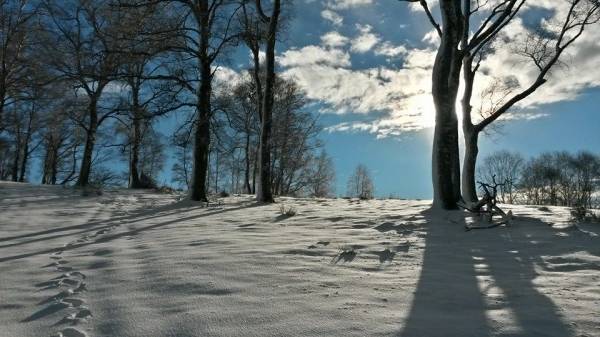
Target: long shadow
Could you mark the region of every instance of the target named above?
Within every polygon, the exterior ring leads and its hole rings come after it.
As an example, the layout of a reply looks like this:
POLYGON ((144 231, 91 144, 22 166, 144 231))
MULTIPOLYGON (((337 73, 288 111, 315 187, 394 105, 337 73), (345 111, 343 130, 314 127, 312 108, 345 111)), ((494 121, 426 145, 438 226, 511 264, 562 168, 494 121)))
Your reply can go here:
MULTIPOLYGON (((549 250, 554 254, 565 253, 565 249, 544 245, 526 249, 532 242, 531 234, 522 228, 499 228, 476 232, 464 232, 464 215, 459 212, 448 213, 455 221, 447 220, 426 210, 422 214, 428 228, 421 274, 406 324, 398 335, 403 337, 472 336, 574 336, 574 332, 563 320, 556 305, 547 297, 536 289, 533 280, 537 276, 534 267, 549 250), (469 234, 471 240, 458 238, 469 234), (500 240, 501 243, 489 244, 491 240, 500 240)), ((536 224, 552 230, 548 224, 536 224)), ((531 222, 524 226, 532 226, 531 222)))
MULTIPOLYGON (((115 217, 110 219, 90 221, 83 224, 60 227, 10 237, 0 238, 0 242, 3 242, 33 237, 56 233, 63 233, 55 235, 7 244, 0 246, 0 249, 48 240, 54 239, 66 236, 78 235, 110 228, 115 225, 119 225, 123 222, 127 222, 131 223, 144 221, 176 214, 180 214, 186 211, 191 211, 197 209, 194 205, 190 205, 187 200, 183 200, 147 210, 146 209, 135 211, 128 215, 115 217), (77 230, 82 229, 81 231, 66 234, 61 232, 77 230)), ((251 205, 256 204, 243 201, 232 205, 251 205)))
MULTIPOLYGON (((18 238, 22 239, 32 237, 36 237, 38 238, 0 245, 0 249, 18 246, 70 236, 75 236, 85 234, 94 231, 100 231, 108 229, 123 222, 133 223, 157 218, 185 212, 184 210, 176 209, 169 212, 158 208, 157 210, 150 211, 137 212, 133 215, 124 216, 122 217, 114 217, 111 219, 91 221, 83 224, 63 227, 46 230, 38 232, 20 235, 10 238, 0 239, 0 242, 16 240, 18 238), (135 214, 148 215, 149 216, 137 218, 135 214), (40 237, 40 235, 59 233, 59 234, 40 237), (84 230, 74 232, 70 231, 82 229, 84 230), (63 233, 68 231, 70 233, 63 233)), ((194 210, 193 208, 189 208, 188 211, 194 210)), ((169 209, 173 207, 171 203, 169 209)))
MULTIPOLYGON (((170 215, 160 213, 171 211, 171 215, 182 210, 185 201, 180 201, 160 206, 149 210, 145 209, 139 210, 125 216, 114 217, 108 220, 99 220, 87 222, 83 224, 61 227, 19 235, 8 237, 0 238, 0 242, 2 242, 31 237, 38 236, 60 232, 89 228, 98 225, 106 225, 102 227, 109 227, 112 225, 121 221, 127 221, 135 219, 139 221, 152 219, 161 216, 170 215), (146 217, 140 218, 145 215, 146 217)), ((93 228, 97 230, 102 228, 93 228)), ((191 206, 189 210, 193 209, 191 206)))
POLYGON ((430 211, 424 211, 421 215, 426 219, 427 233, 421 273, 408 319, 400 336, 406 337, 437 336, 443 337, 450 336, 490 336, 490 330, 485 315, 485 304, 478 287, 475 269, 469 249, 453 243, 448 234, 454 235, 463 233, 464 222, 456 224, 451 222, 439 223, 430 215, 430 211))
MULTIPOLYGON (((128 231, 122 232, 115 234, 110 234, 101 237, 96 240, 87 242, 83 242, 61 247, 52 248, 43 250, 0 258, 0 263, 3 262, 21 259, 42 254, 48 254, 63 251, 71 250, 99 243, 108 242, 122 237, 135 235, 145 231, 154 229, 170 225, 176 223, 224 213, 263 205, 258 203, 251 203, 236 207, 228 208, 216 211, 186 217, 182 217, 152 225, 132 229, 128 231)), ((120 223, 120 225, 124 225, 154 218, 165 216, 164 214, 150 217, 146 217, 142 219, 136 219, 133 217, 129 223, 120 223)), ((98 229, 97 227, 92 230, 98 229)))

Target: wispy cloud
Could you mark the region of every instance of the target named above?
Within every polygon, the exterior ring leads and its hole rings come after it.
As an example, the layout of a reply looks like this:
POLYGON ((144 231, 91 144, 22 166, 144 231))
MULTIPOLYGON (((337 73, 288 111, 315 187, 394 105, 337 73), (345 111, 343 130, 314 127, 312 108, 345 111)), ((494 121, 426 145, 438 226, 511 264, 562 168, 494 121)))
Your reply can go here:
MULTIPOLYGON (((287 51, 278 59, 284 75, 296 78, 310 99, 321 103, 325 113, 374 115, 372 120, 348 121, 327 128, 331 132, 369 132, 381 137, 396 136, 406 132, 422 130, 434 126, 434 109, 431 92, 431 75, 439 38, 434 30, 424 34, 421 41, 415 41, 414 46, 426 42, 424 47, 417 47, 384 39, 370 24, 356 24, 357 34, 353 36, 345 36, 338 31, 331 31, 322 36, 320 44, 287 51), (387 58, 387 63, 380 62, 367 69, 353 64, 353 55, 387 58)), ((545 117, 544 106, 552 103, 576 99, 585 88, 600 86, 600 77, 596 67, 600 62, 600 29, 588 29, 580 39, 573 45, 563 59, 567 66, 557 67, 549 76, 549 81, 535 93, 517 105, 503 120, 535 119, 545 117)), ((477 120, 479 110, 485 111, 491 104, 485 94, 496 82, 509 80, 516 85, 513 89, 514 93, 530 84, 537 75, 537 68, 504 43, 498 43, 485 57, 478 75, 472 103, 477 120)), ((517 18, 505 28, 501 41, 522 41, 530 28, 517 18)), ((563 17, 563 4, 546 0, 535 0, 529 5, 552 9, 553 17, 545 18, 543 25, 563 17)), ((347 9, 365 3, 361 1, 330 1, 325 6, 331 9, 347 9)))

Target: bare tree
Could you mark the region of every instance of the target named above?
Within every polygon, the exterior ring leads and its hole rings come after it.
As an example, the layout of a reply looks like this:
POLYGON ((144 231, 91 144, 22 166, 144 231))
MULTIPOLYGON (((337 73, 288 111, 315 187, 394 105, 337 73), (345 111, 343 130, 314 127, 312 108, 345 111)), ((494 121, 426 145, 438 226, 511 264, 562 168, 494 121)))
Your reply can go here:
MULTIPOLYGON (((142 174, 141 169, 145 162, 140 160, 144 143, 152 144, 144 138, 148 133, 152 140, 156 140, 156 135, 153 131, 152 125, 156 117, 164 115, 185 105, 177 100, 178 91, 176 86, 165 77, 168 56, 165 52, 170 41, 177 38, 176 33, 176 21, 172 19, 165 13, 165 9, 157 3, 138 6, 134 3, 122 2, 118 8, 122 13, 124 20, 130 24, 115 32, 118 40, 119 51, 122 60, 117 79, 125 84, 127 96, 123 105, 124 113, 119 113, 126 116, 127 120, 123 125, 126 129, 129 167, 129 188, 140 188, 147 187, 142 181, 142 174)), ((147 183, 149 179, 148 172, 145 172, 147 183)))
POLYGON ((308 186, 309 192, 310 195, 316 197, 330 197, 334 195, 335 191, 335 169, 333 161, 331 157, 329 157, 325 150, 322 150, 320 154, 315 158, 313 159, 312 168, 310 176, 310 182, 308 186))
POLYGON ((114 109, 100 105, 103 94, 109 83, 114 80, 119 64, 119 55, 114 51, 118 49, 113 37, 114 31, 119 29, 120 18, 107 1, 99 1, 74 0, 62 2, 46 1, 46 9, 49 14, 48 29, 53 33, 45 45, 45 51, 50 59, 50 63, 59 75, 60 79, 77 82, 78 92, 84 94, 87 99, 86 114, 74 115, 73 120, 86 132, 86 140, 78 178, 76 184, 80 186, 88 185, 92 168, 92 161, 97 139, 97 132, 100 126, 115 113, 114 109))
POLYGON ((359 164, 356 168, 352 175, 349 177, 347 185, 347 195, 351 197, 356 197, 362 199, 372 199, 374 196, 374 185, 369 171, 367 167, 363 164, 359 164))
POLYGON ((192 132, 191 128, 182 128, 173 135, 172 143, 176 147, 175 154, 175 162, 172 167, 172 182, 176 183, 181 188, 189 189, 191 185, 192 157, 191 151, 192 145, 192 132))
POLYGON ((588 152, 580 152, 574 155, 566 152, 553 152, 551 153, 543 153, 537 157, 531 159, 525 164, 518 187, 518 192, 524 196, 524 203, 542 205, 553 205, 574 207, 593 208, 595 204, 594 196, 600 187, 600 157, 588 152))
POLYGON ((260 112, 261 120, 261 128, 258 166, 259 176, 256 192, 256 197, 258 201, 265 202, 273 202, 271 168, 271 158, 270 160, 272 146, 271 142, 272 122, 272 115, 274 103, 275 63, 275 47, 279 25, 279 18, 281 11, 281 5, 280 0, 273 0, 271 16, 267 16, 262 7, 260 0, 256 0, 257 11, 264 24, 268 25, 266 36, 265 66, 266 72, 264 90, 262 97, 262 104, 260 112))
POLYGON ((179 14, 181 24, 180 31, 180 38, 170 44, 168 48, 181 55, 183 59, 193 61, 192 71, 188 72, 177 70, 172 76, 179 85, 188 92, 189 96, 194 98, 187 105, 192 106, 196 111, 194 139, 193 164, 190 196, 192 200, 207 201, 207 176, 211 136, 211 118, 214 110, 211 105, 213 79, 217 68, 215 62, 231 44, 237 40, 237 31, 234 27, 234 19, 239 8, 239 4, 235 1, 227 0, 183 0, 181 1, 161 1, 170 6, 171 10, 179 14))
POLYGON ((428 7, 426 0, 404 0, 411 2, 419 2, 422 6, 441 39, 433 71, 433 85, 432 89, 436 111, 436 124, 434 138, 433 162, 434 204, 438 204, 444 208, 455 208, 460 196, 460 174, 458 159, 457 119, 455 111, 461 68, 463 73, 464 89, 462 100, 463 118, 463 131, 465 139, 465 156, 462 174, 462 195, 465 201, 472 202, 477 200, 475 181, 475 171, 478 148, 478 136, 482 131, 516 104, 534 92, 547 81, 546 77, 550 71, 558 62, 565 49, 581 36, 586 26, 598 22, 600 2, 593 0, 569 0, 569 5, 562 21, 556 26, 556 30, 533 36, 522 51, 535 65, 540 72, 534 81, 516 93, 507 96, 503 103, 488 112, 486 117, 477 124, 473 123, 471 113, 472 109, 471 104, 475 77, 490 45, 516 16, 524 4, 526 0, 506 0, 479 2, 472 6, 472 0, 440 0, 442 25, 438 24, 428 7), (477 19, 479 22, 478 26, 472 25, 477 19))
POLYGON ((37 9, 34 1, 20 0, 2 0, 0 3, 0 131, 4 130, 4 114, 6 108, 16 103, 19 99, 19 93, 26 79, 30 74, 28 55, 28 50, 31 45, 32 36, 34 32, 32 20, 37 13, 37 9))
MULTIPOLYGON (((482 112, 482 119, 477 123, 473 123, 471 109, 472 89, 476 74, 484 57, 482 54, 489 44, 493 42, 503 28, 514 18, 524 2, 525 1, 505 1, 491 10, 490 20, 494 20, 494 16, 498 17, 491 25, 497 24, 497 28, 489 33, 482 26, 469 41, 466 34, 463 38, 463 47, 467 52, 463 58, 464 85, 469 89, 464 92, 462 100, 463 114, 463 129, 465 140, 465 155, 462 180, 463 197, 467 202, 476 200, 474 175, 478 150, 478 142, 479 134, 512 108, 516 104, 529 96, 545 83, 550 72, 559 62, 561 56, 567 48, 581 36, 587 26, 600 21, 600 2, 593 0, 569 0, 569 5, 566 13, 561 13, 563 18, 545 31, 538 31, 530 32, 525 41, 514 49, 533 63, 538 71, 537 77, 530 83, 519 89, 510 90, 516 85, 504 82, 500 87, 503 92, 497 104, 493 104, 488 111, 482 112)), ((467 22, 471 17, 467 15, 467 22)))
POLYGON ((495 178, 497 182, 503 184, 498 187, 498 196, 501 203, 515 203, 515 194, 524 161, 523 157, 519 154, 503 150, 494 153, 488 156, 483 160, 483 164, 479 169, 480 181, 492 182, 495 178))
MULTIPOLYGON (((45 126, 42 132, 42 173, 41 184, 57 184, 62 174, 74 175, 77 161, 77 148, 81 145, 82 137, 80 137, 77 127, 69 120, 69 115, 66 111, 71 103, 67 96, 53 96, 48 112, 43 118, 43 122, 45 126)), ((65 90, 59 95, 64 95, 69 90, 61 85, 60 88, 65 90)), ((68 176, 64 176, 64 182, 69 181, 68 176)))
POLYGON ((257 103, 259 95, 255 80, 248 80, 244 79, 232 90, 232 109, 229 113, 232 122, 231 124, 236 133, 241 137, 240 141, 244 156, 244 174, 243 181, 244 189, 247 194, 254 194, 254 189, 255 171, 253 168, 256 162, 257 147, 258 145, 257 138, 260 126, 258 121, 259 119, 257 107, 257 103))
POLYGON ((441 26, 436 22, 425 0, 405 0, 409 2, 419 2, 422 6, 441 39, 433 68, 432 83, 432 89, 433 99, 436 111, 432 158, 432 176, 434 197, 433 201, 434 207, 440 207, 446 209, 455 209, 460 198, 460 170, 458 136, 458 121, 455 107, 460 81, 462 53, 459 47, 463 33, 467 31, 461 6, 462 0, 441 0, 439 5, 441 10, 442 22, 441 26))

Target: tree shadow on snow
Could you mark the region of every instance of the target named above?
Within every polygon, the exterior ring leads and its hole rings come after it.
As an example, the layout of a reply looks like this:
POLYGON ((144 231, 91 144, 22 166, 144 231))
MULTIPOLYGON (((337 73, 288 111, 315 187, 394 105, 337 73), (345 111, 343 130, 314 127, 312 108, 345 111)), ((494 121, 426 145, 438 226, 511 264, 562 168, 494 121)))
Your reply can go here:
MULTIPOLYGON (((201 218, 235 211, 248 208, 261 206, 263 204, 252 202, 243 202, 232 204, 228 208, 216 209, 205 208, 206 211, 198 214, 184 216, 185 212, 197 210, 197 205, 186 202, 177 202, 145 211, 139 211, 127 216, 113 218, 105 220, 92 221, 83 224, 48 230, 13 237, 8 239, 20 238, 46 234, 61 231, 66 231, 76 229, 82 229, 82 231, 65 233, 57 236, 67 237, 94 232, 100 235, 101 230, 103 235, 85 242, 80 242, 70 245, 29 252, 12 256, 0 257, 0 263, 25 258, 42 254, 47 254, 76 249, 94 244, 108 242, 120 238, 133 236, 142 232, 159 228, 185 221, 189 221, 201 218), (157 223, 145 226, 134 227, 129 230, 111 234, 108 230, 116 226, 123 227, 127 225, 142 224, 149 220, 161 219, 162 218, 168 218, 163 220, 157 220, 157 223)), ((44 241, 49 239, 49 236, 15 244, 10 244, 5 246, 15 246, 32 242, 44 241)))
POLYGON ((557 244, 554 230, 549 225, 538 220, 532 223, 531 219, 519 227, 519 220, 513 225, 517 228, 497 228, 488 230, 464 232, 465 217, 463 212, 449 212, 447 220, 439 213, 434 215, 429 209, 421 214, 428 228, 421 273, 410 311, 405 324, 398 336, 404 337, 435 336, 551 336, 563 337, 574 336, 574 331, 564 321, 556 304, 538 290, 533 282, 536 277, 535 264, 545 264, 541 256, 566 254, 577 249, 581 251, 581 246, 569 240, 557 244))

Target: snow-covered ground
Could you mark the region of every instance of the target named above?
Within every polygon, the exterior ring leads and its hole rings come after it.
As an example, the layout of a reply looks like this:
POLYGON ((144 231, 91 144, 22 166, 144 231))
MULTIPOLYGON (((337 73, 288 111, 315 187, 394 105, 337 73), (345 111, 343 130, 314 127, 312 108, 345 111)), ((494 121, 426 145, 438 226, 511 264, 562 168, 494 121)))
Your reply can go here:
POLYGON ((82 197, 80 190, 0 182, 0 336, 85 336, 339 336, 600 336, 600 225, 569 226, 567 209, 550 207, 550 212, 527 206, 511 207, 516 217, 512 226, 466 232, 463 225, 477 220, 462 212, 438 213, 428 211, 428 201, 381 200, 357 201, 338 199, 279 199, 280 203, 297 210, 296 216, 280 216, 279 205, 256 205, 249 196, 230 197, 211 207, 178 200, 179 196, 138 191, 106 191, 100 196, 82 197))

